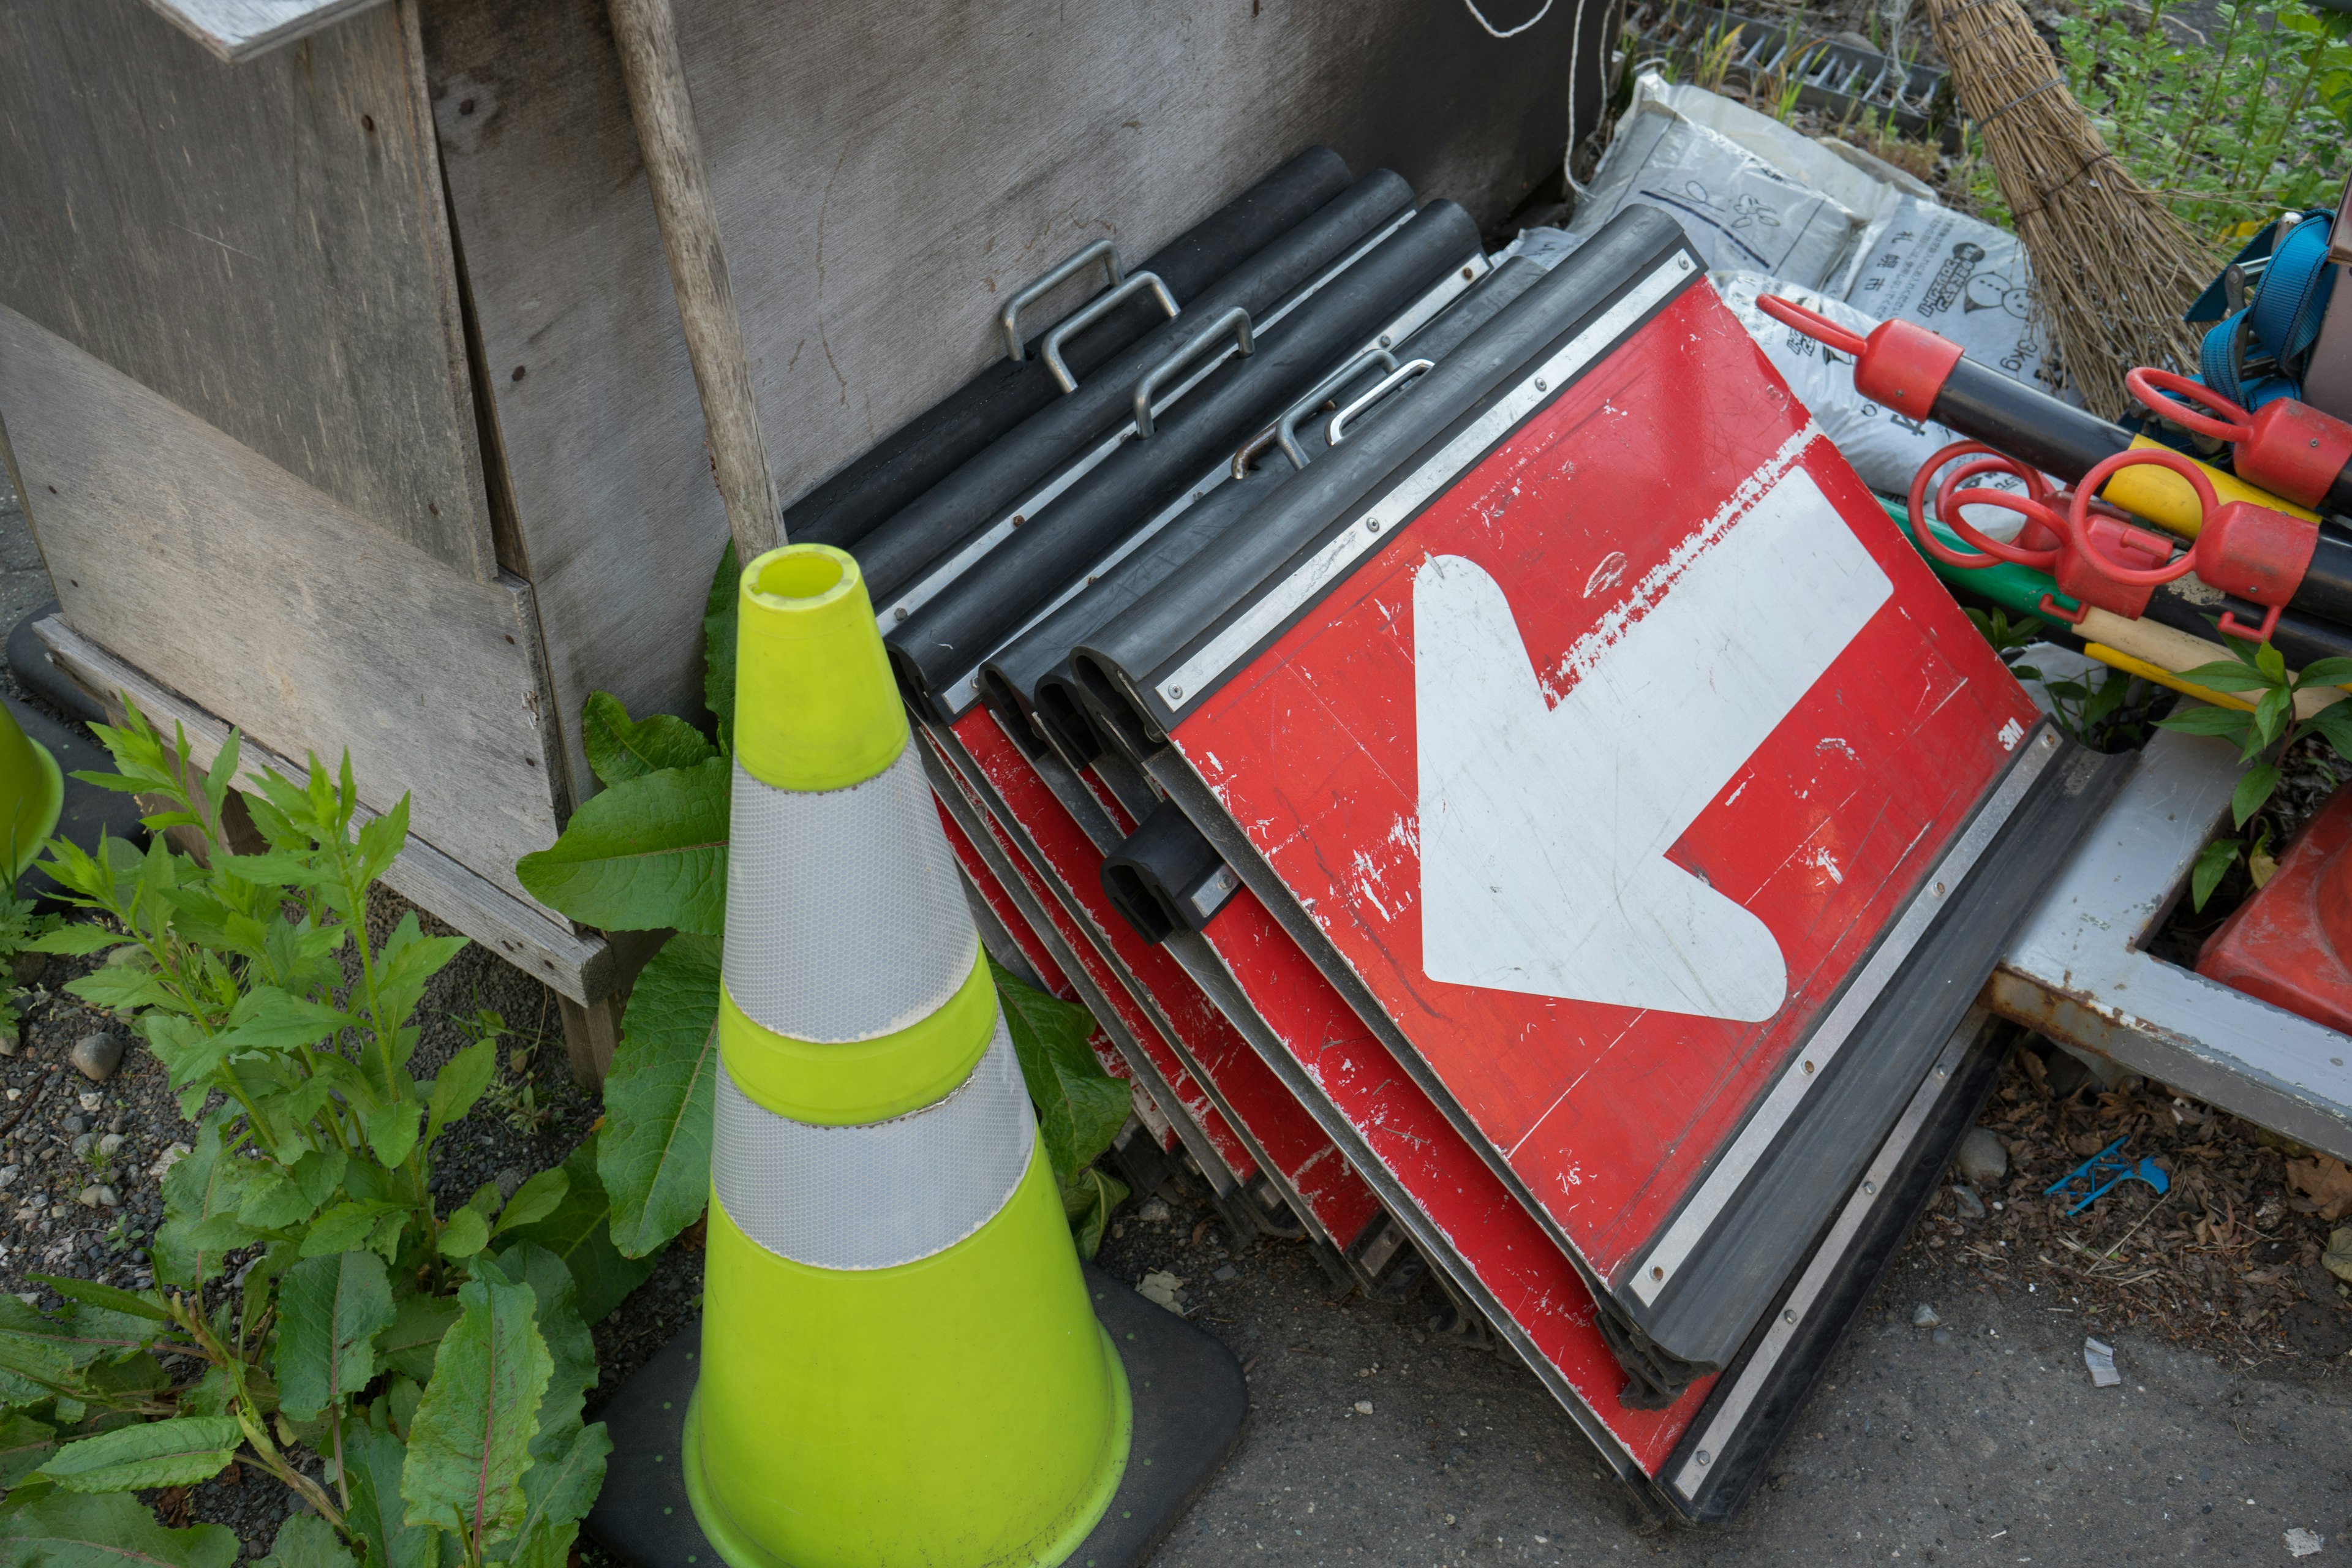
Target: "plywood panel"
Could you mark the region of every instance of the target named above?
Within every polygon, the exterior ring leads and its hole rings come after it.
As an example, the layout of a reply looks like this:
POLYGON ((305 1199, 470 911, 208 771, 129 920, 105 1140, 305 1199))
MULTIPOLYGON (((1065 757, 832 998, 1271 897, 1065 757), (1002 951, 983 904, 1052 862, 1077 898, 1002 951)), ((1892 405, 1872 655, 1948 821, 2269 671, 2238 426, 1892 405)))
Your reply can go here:
MULTIPOLYGON (((1318 6, 1301 0, 1236 0, 1143 12, 1118 0, 842 6, 801 0, 680 0, 681 41, 781 495, 795 497, 986 363, 1003 295, 1081 244, 1106 235, 1139 258, 1304 144, 1329 142, 1360 171, 1384 164, 1487 219, 1498 217, 1558 163, 1564 138, 1569 5, 1507 42, 1487 37, 1459 5, 1407 0, 1318 6)), ((432 96, 521 540, 517 560, 538 591, 566 734, 588 690, 614 689, 635 710, 690 710, 698 699, 697 635, 706 585, 727 535, 617 66, 600 0, 425 0, 424 32, 432 96)), ((568 752, 582 793, 592 787, 573 739, 568 752)))
POLYGON ((379 6, 246 65, 227 65, 139 0, 0 0, 0 301, 176 404, 335 500, 380 533, 402 539, 478 579, 495 574, 437 158, 424 106, 414 0, 379 6))
POLYGON ((510 575, 483 584, 381 530, 192 416, 14 311, 0 307, 0 414, 24 488, 23 500, 70 626, 284 757, 337 756, 348 746, 363 800, 381 811, 409 792, 415 835, 520 901, 513 860, 555 837, 558 797, 541 757, 547 742, 530 646, 538 634, 528 584, 510 575))
POLYGON ((379 0, 148 0, 154 8, 225 61, 243 61, 331 26, 349 15, 383 2, 379 0))

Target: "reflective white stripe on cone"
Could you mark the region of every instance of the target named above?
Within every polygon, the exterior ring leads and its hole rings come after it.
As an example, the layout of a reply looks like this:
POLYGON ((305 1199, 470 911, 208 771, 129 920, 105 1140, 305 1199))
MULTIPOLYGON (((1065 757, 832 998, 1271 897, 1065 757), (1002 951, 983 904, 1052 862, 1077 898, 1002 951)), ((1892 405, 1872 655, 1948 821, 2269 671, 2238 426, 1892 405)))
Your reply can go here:
POLYGON ((885 1121, 832 1127, 780 1117, 746 1098, 722 1067, 717 1082, 713 1179, 717 1199, 738 1227, 761 1247, 799 1263, 836 1271, 890 1268, 940 1253, 980 1229, 1004 1206, 1027 1169, 1034 1142, 1034 1115, 1015 1054, 1001 1016, 992 1042, 969 1077, 944 1099, 885 1121))
POLYGON ((724 968, 727 990, 748 1016, 780 1035, 812 1042, 838 1043, 875 1038, 911 1026, 936 1011, 971 976, 978 941, 912 741, 888 769, 855 785, 823 793, 779 790, 734 764, 724 968))

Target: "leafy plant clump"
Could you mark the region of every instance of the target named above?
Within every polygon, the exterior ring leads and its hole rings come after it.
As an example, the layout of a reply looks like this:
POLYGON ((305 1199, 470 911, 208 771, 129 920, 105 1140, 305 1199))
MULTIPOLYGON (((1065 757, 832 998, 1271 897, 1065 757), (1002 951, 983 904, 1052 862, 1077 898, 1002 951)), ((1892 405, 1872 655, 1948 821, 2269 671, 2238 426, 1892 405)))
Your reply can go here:
POLYGON ((236 855, 223 826, 239 753, 235 734, 199 782, 127 699, 124 727, 97 730, 121 772, 76 775, 111 789, 167 797, 148 849, 102 837, 95 854, 53 840, 43 868, 93 920, 52 930, 35 947, 76 955, 133 950, 66 987, 133 1022, 198 1130, 164 1180, 165 1218, 151 1250, 156 1287, 134 1291, 73 1279, 46 1279, 67 1304, 52 1313, 0 1295, 0 1539, 12 1560, 161 1563, 226 1568, 238 1548, 222 1526, 165 1529, 131 1493, 204 1481, 239 1461, 272 1475, 309 1506, 286 1522, 275 1543, 279 1568, 424 1568, 443 1563, 561 1565, 601 1482, 608 1441, 581 1413, 596 1369, 586 1326, 635 1281, 604 1238, 593 1157, 534 1175, 507 1198, 491 1184, 446 1213, 435 1201, 431 1160, 436 1142, 478 1100, 497 1068, 497 1038, 479 1039, 425 1081, 410 1075, 424 988, 465 942, 425 935, 409 913, 378 943, 366 933, 368 894, 405 842, 408 801, 362 821, 348 758, 333 776, 313 756, 306 781, 266 772, 243 803, 267 848, 236 855), (161 830, 179 825, 202 835, 203 859, 172 851, 161 830))
MULTIPOLYGON (((555 844, 518 862, 518 876, 533 896, 572 919, 606 930, 674 930, 635 984, 604 1089, 610 1128, 597 1153, 597 1173, 612 1205, 611 1238, 624 1257, 645 1258, 701 1215, 709 1188, 732 761, 738 567, 730 544, 712 583, 705 620, 705 702, 717 720, 715 739, 672 714, 635 720, 611 693, 593 692, 583 708, 584 751, 604 789, 578 809, 555 844)), ((1118 1182, 1091 1169, 1127 1119, 1128 1089, 1101 1070, 1087 1044, 1095 1025, 1084 1009, 1044 994, 997 970, 1003 1011, 1080 1247, 1092 1257, 1109 1211, 1127 1194, 1118 1182)))
MULTIPOLYGON (((2296 3, 2219 5, 2210 22, 2190 26, 2170 16, 2187 10, 2175 0, 2084 0, 2076 13, 2058 22, 2068 86, 2122 163, 2199 233, 2222 243, 2247 224, 2267 221, 2284 210, 2335 204, 2348 169, 2346 135, 2352 122, 2352 17, 2296 3)), ((1976 194, 1980 210, 2006 226, 2011 220, 1988 168, 1979 165, 1976 194)))
POLYGON ((2282 763, 2288 750, 2307 733, 2321 736, 2339 758, 2352 762, 2352 704, 2337 701, 2298 719, 2295 695, 2352 683, 2352 658, 2332 658, 2313 662, 2299 674, 2287 670, 2283 655, 2271 644, 2253 645, 2225 637, 2232 660, 2213 662, 2182 672, 2182 679, 2219 692, 2255 694, 2252 710, 2217 706, 2196 708, 2161 721, 2161 726, 2190 733, 2220 736, 2239 744, 2244 771, 2231 798, 2233 826, 2242 833, 2252 823, 2255 830, 2242 837, 2218 838, 2202 850, 2190 874, 2192 907, 2200 910, 2241 854, 2257 869, 2269 862, 2272 826, 2263 816, 2280 782, 2282 763))

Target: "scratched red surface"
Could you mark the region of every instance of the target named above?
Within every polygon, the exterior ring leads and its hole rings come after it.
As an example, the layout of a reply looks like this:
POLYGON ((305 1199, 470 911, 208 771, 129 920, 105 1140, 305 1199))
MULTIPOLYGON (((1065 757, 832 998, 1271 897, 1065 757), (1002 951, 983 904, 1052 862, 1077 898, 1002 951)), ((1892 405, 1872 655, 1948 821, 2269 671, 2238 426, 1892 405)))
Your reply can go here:
POLYGON ((1311 1210, 1317 1223, 1344 1251, 1380 1215, 1377 1200, 1317 1124, 1230 1023, 1164 949, 1144 942, 1112 907, 1101 884, 1101 854, 1001 728, 992 710, 977 706, 952 727, 969 755, 1047 863, 1045 867, 1086 914, 1086 931, 1157 1005, 1190 1061, 1311 1210))
MULTIPOLYGON (((1591 371, 1371 555, 1326 601, 1176 729, 1175 744, 1480 1131, 1593 1268, 1612 1279, 1650 1237, 1997 775, 2035 710, 1830 443, 1816 437, 1798 458, 1893 583, 1894 595, 1672 847, 1669 858, 1759 916, 1781 946, 1790 996, 1774 1017, 1752 1024, 1463 986, 1428 979, 1422 963, 1412 609, 1413 573, 1433 554, 1465 555, 1502 585, 1536 669, 1552 669, 1616 602, 1584 591, 1612 552, 1627 556, 1621 581, 1637 584, 1806 426, 1809 416, 1709 287, 1695 287, 1591 371)), ((1658 744, 1671 743, 1675 713, 1658 713, 1658 744)))
MULTIPOLYGON (((1058 935, 1087 973, 1088 979, 1103 994, 1155 1071, 1239 1182, 1254 1181, 1259 1168, 1248 1148, 1155 1027, 1022 856, 982 809, 982 819, 991 836, 1055 925, 1058 935)), ((966 795, 967 802, 980 811, 980 803, 966 795)))
POLYGON ((1416 1083, 1405 1074, 1254 894, 1244 888, 1209 922, 1203 935, 1265 1024, 1386 1171, 1409 1195, 1559 1376, 1646 1473, 1655 1476, 1700 1409, 1715 1379, 1702 1379, 1665 1411, 1624 1408, 1617 1396, 1628 1379, 1595 1323, 1598 1307, 1573 1266, 1416 1083))

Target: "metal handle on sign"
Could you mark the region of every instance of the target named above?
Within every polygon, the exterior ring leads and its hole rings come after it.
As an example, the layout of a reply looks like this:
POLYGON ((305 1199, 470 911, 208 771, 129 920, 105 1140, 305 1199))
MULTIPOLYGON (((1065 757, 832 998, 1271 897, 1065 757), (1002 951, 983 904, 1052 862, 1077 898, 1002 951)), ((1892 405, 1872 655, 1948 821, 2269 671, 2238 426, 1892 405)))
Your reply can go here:
POLYGON ((1246 355, 1255 352, 1254 335, 1248 313, 1244 308, 1234 305, 1150 370, 1139 380, 1133 400, 1133 417, 1139 435, 1148 439, 1153 433, 1152 396, 1160 384, 1176 374, 1202 350, 1213 345, 1231 331, 1242 354, 1246 355))
POLYGON ((1362 413, 1392 390, 1408 381, 1433 368, 1433 362, 1420 357, 1397 367, 1368 391, 1333 416, 1328 428, 1326 437, 1328 445, 1334 447, 1343 444, 1345 423, 1362 413))
POLYGON ((1120 285, 1124 276, 1114 241, 1107 238, 1095 241, 1069 257, 1013 294, 1000 310, 1000 326, 1008 356, 1016 361, 1025 360, 1025 349, 1018 326, 1019 311, 1098 259, 1105 262, 1111 288, 1120 285))
POLYGON ((1075 333, 1085 329, 1136 293, 1148 289, 1155 295, 1169 318, 1173 319, 1181 313, 1181 308, 1162 280, 1153 272, 1142 271, 1129 275, 1123 282, 1082 307, 1046 333, 1040 355, 1064 394, 1075 392, 1078 384, 1066 364, 1062 353, 1063 344, 1075 333))
POLYGON ((1332 397, 1337 390, 1365 369, 1375 364, 1385 370, 1394 370, 1397 361, 1385 348, 1375 347, 1362 352, 1321 382, 1237 450, 1232 467, 1232 477, 1244 479, 1258 457, 1277 442, 1297 470, 1307 466, 1308 458, 1297 438, 1297 422, 1332 397))

